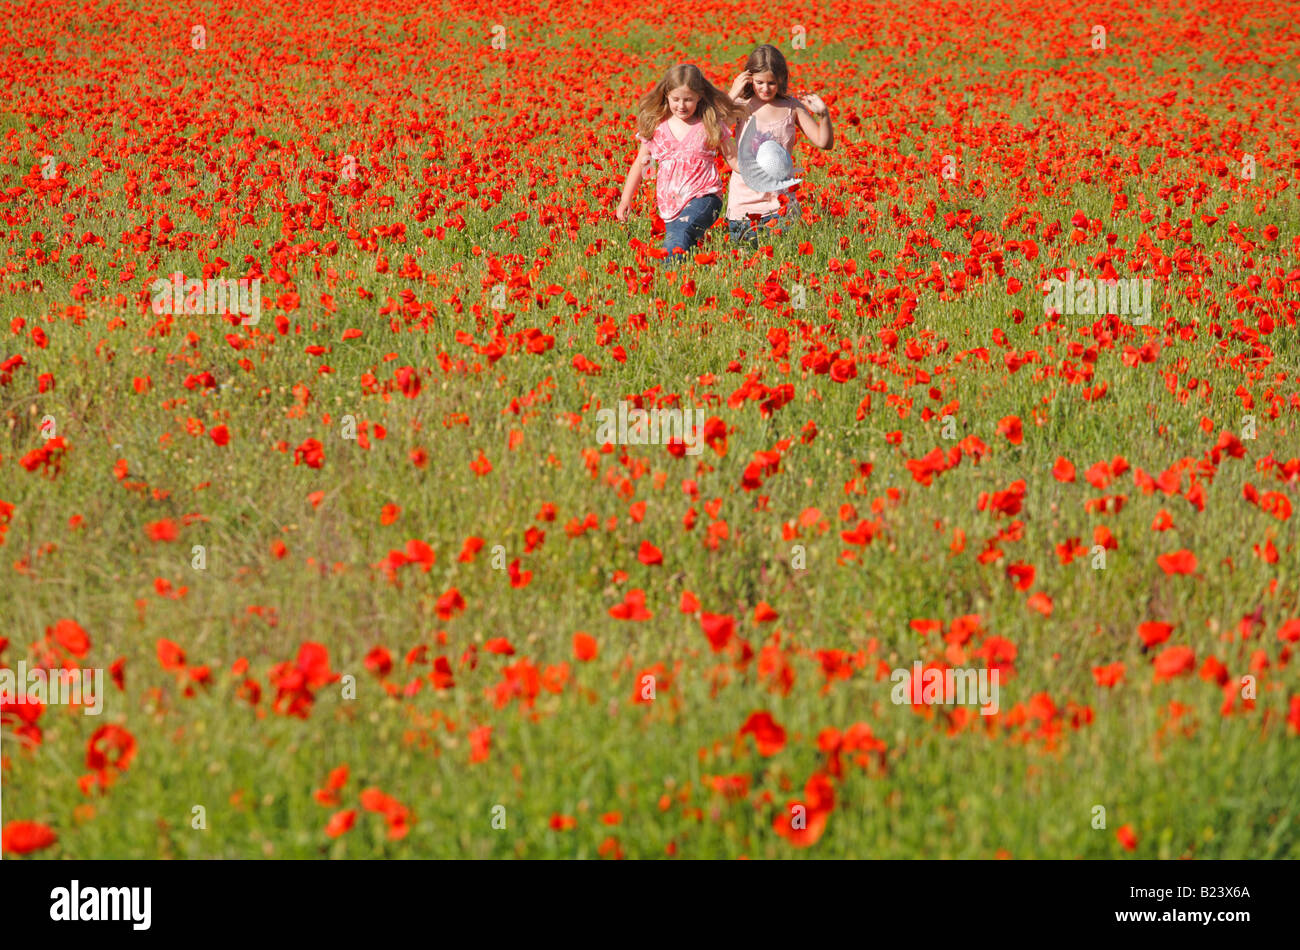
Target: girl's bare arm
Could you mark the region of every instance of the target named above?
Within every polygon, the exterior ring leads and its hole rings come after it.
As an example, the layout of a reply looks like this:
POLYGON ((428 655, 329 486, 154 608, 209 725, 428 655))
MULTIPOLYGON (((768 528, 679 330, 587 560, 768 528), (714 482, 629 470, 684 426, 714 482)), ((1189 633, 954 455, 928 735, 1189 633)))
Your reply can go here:
POLYGON ((827 108, 822 100, 814 94, 808 94, 796 101, 792 101, 800 127, 810 142, 819 149, 830 150, 834 143, 834 136, 827 108))
POLYGON ((736 140, 734 136, 724 127, 722 131, 722 137, 719 150, 725 160, 733 172, 739 173, 738 156, 736 140))
POLYGON ((643 181, 643 169, 650 158, 649 143, 642 143, 627 174, 621 199, 615 213, 618 221, 625 221, 633 198, 643 181))

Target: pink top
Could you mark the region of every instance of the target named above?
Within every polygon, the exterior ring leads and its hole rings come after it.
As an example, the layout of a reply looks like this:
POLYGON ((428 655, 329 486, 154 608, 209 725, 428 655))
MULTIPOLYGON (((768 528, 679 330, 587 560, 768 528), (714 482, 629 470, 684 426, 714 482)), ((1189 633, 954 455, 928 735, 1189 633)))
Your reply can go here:
MULTIPOLYGON (((780 209, 779 197, 774 193, 758 193, 745 184, 740 174, 734 172, 730 177, 726 216, 730 220, 744 220, 748 214, 768 215, 780 209)), ((767 140, 775 140, 791 153, 797 137, 797 123, 795 109, 786 109, 785 117, 769 124, 757 119, 757 130, 756 145, 767 140)))
MULTIPOLYGON (((659 163, 656 192, 658 212, 661 218, 666 221, 676 218, 690 201, 707 194, 722 194, 723 185, 715 163, 718 152, 707 144, 705 124, 702 120, 692 126, 683 140, 678 140, 670 129, 669 121, 665 119, 658 126, 649 142, 650 155, 659 163)), ((638 141, 647 141, 638 134, 638 141)))

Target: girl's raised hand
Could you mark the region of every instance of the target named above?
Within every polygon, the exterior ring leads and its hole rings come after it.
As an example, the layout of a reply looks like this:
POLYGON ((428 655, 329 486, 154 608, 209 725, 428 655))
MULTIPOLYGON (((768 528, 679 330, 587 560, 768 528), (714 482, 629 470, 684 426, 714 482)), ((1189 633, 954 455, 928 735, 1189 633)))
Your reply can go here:
POLYGON ((752 79, 752 75, 750 71, 746 70, 740 73, 733 82, 729 95, 733 100, 737 98, 752 79))
POLYGON ((815 94, 811 93, 799 96, 798 101, 807 108, 810 113, 817 116, 825 115, 828 110, 825 104, 821 98, 815 94))

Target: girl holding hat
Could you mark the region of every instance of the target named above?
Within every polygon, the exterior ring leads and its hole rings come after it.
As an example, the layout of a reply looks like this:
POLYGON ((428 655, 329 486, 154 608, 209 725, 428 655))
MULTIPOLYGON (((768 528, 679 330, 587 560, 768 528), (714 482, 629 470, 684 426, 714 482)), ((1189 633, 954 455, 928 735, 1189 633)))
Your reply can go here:
MULTIPOLYGON (((808 95, 795 99, 788 95, 788 69, 784 56, 775 46, 765 44, 755 48, 746 61, 745 68, 735 79, 730 93, 734 101, 746 111, 741 124, 752 121, 756 127, 751 131, 758 149, 766 142, 776 142, 787 154, 793 149, 799 128, 814 146, 826 150, 833 148, 834 138, 826 106, 817 95, 808 95)), ((732 174, 728 194, 727 215, 731 238, 756 246, 758 229, 798 219, 797 202, 791 201, 781 210, 780 192, 790 185, 790 180, 775 182, 760 172, 752 176, 761 185, 772 185, 772 190, 759 191, 747 185, 741 174, 732 174)), ((741 158, 747 172, 754 166, 741 158)))

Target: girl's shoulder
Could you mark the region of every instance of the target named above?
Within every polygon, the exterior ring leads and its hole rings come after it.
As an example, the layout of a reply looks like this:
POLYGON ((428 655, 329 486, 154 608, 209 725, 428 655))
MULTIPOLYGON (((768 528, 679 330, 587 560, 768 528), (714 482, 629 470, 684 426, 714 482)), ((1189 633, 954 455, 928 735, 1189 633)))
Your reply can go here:
POLYGON ((785 115, 786 121, 792 121, 796 119, 798 111, 802 106, 800 102, 791 96, 784 95, 775 100, 776 104, 783 107, 788 110, 785 115))
POLYGON ((774 107, 775 115, 771 114, 760 117, 756 114, 764 108, 762 104, 749 108, 746 118, 755 117, 761 127, 772 128, 777 126, 794 124, 797 119, 797 112, 801 106, 798 101, 788 96, 782 96, 773 100, 770 105, 774 107))
POLYGON ((667 119, 655 126, 649 138, 644 137, 639 130, 636 137, 638 142, 647 147, 654 158, 662 158, 671 149, 671 133, 668 128, 667 119))
POLYGON ((649 138, 645 137, 639 129, 636 134, 637 140, 643 142, 652 142, 660 138, 662 134, 667 128, 667 118, 656 125, 649 138))

